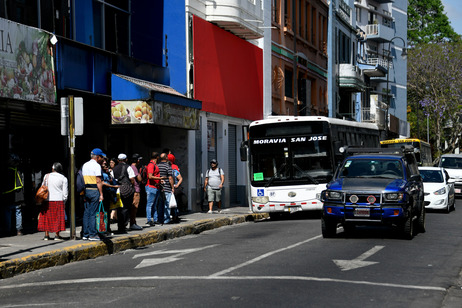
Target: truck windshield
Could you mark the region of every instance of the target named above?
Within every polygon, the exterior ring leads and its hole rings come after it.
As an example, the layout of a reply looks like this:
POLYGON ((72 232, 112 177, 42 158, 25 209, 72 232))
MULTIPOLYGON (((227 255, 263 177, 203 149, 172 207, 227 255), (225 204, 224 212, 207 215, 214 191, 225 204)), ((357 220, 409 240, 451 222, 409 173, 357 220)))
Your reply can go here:
POLYGON ((339 175, 340 178, 381 178, 402 179, 404 174, 402 165, 400 161, 395 159, 347 159, 341 169, 339 175))

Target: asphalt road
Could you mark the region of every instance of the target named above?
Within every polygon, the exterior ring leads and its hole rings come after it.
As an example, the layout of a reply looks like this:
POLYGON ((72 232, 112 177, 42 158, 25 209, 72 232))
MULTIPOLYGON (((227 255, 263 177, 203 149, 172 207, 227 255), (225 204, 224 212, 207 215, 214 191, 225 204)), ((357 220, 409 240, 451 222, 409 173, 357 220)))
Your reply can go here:
POLYGON ((462 266, 462 200, 457 200, 456 211, 449 214, 439 213, 427 213, 427 232, 418 234, 413 240, 405 240, 393 229, 363 226, 347 237, 340 228, 336 239, 322 239, 319 215, 297 216, 277 221, 267 220, 230 226, 153 245, 145 248, 33 272, 0 281, 0 307, 44 306, 49 307, 77 306, 130 307, 363 307, 462 307, 462 296, 460 274, 462 266))

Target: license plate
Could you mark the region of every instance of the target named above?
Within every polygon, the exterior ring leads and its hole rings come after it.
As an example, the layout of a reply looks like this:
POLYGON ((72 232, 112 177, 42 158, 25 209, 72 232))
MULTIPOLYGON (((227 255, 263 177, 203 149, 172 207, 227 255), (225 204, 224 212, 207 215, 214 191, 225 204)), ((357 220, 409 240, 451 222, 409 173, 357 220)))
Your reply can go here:
POLYGON ((288 211, 291 212, 296 212, 301 210, 301 207, 288 207, 288 211))
POLYGON ((355 208, 354 212, 354 216, 357 217, 370 217, 370 209, 368 208, 355 208))
POLYGON ((461 189, 455 189, 455 193, 461 193, 461 189))

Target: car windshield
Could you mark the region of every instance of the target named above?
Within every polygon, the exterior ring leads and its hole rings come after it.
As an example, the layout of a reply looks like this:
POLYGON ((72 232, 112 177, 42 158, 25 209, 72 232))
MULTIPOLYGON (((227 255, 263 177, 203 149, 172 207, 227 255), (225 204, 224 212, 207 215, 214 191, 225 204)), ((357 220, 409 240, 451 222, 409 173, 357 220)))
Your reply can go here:
POLYGON ((444 183, 444 179, 441 171, 439 170, 420 170, 420 174, 423 180, 423 182, 440 183, 444 183))
POLYGON ((403 179, 403 170, 402 165, 400 161, 395 159, 373 159, 362 158, 358 159, 350 159, 346 160, 341 169, 338 177, 345 178, 378 178, 403 179))
POLYGON ((462 156, 461 158, 457 157, 442 157, 441 160, 441 167, 451 169, 462 169, 462 156))

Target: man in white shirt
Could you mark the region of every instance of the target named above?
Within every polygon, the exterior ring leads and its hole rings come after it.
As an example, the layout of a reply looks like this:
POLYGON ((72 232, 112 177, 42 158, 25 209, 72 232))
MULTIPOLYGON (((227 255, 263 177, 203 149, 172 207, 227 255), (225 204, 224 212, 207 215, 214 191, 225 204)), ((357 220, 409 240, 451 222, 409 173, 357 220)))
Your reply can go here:
POLYGON ((85 198, 83 219, 82 236, 82 240, 98 241, 100 240, 96 228, 95 219, 99 204, 103 200, 102 181, 102 173, 101 164, 106 156, 101 149, 96 148, 91 151, 91 159, 82 166, 82 173, 85 184, 85 198))
POLYGON ((218 212, 219 214, 221 211, 221 194, 223 186, 225 179, 224 173, 222 169, 218 167, 218 163, 216 159, 211 159, 210 164, 211 168, 207 170, 205 178, 204 187, 204 191, 206 191, 209 205, 209 214, 213 213, 213 206, 214 202, 217 202, 218 212))

